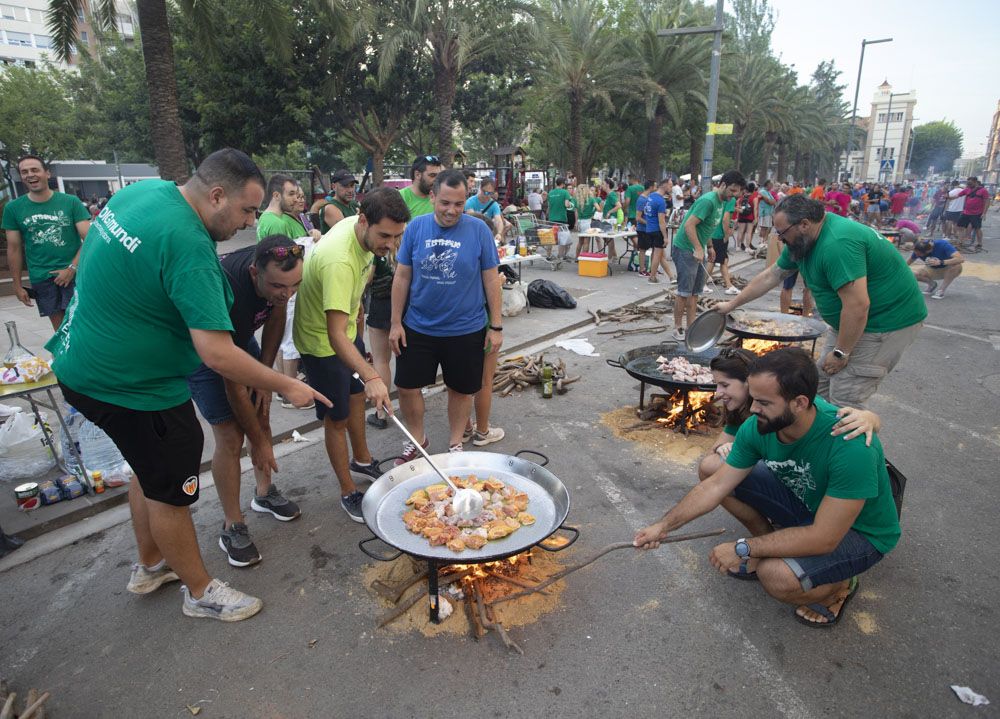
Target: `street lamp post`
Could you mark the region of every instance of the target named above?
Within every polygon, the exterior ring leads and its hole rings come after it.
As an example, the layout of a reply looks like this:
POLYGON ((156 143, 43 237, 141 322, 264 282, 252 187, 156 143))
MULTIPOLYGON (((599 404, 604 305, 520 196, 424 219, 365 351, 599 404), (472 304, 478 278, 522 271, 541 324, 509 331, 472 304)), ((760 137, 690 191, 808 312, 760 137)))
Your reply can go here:
POLYGON ((886 114, 886 123, 884 133, 882 146, 880 154, 880 164, 879 177, 880 181, 888 182, 888 179, 883 180, 882 174, 883 174, 882 168, 886 158, 885 156, 886 152, 887 138, 889 126, 891 119, 892 101, 895 96, 901 96, 907 93, 890 93, 888 106, 886 114))
POLYGON ((855 93, 848 139, 845 163, 845 171, 850 172, 850 154, 853 149, 853 142, 860 85, 865 49, 868 44, 875 44, 891 42, 894 38, 884 38, 875 40, 863 40, 862 43, 858 74, 855 93))

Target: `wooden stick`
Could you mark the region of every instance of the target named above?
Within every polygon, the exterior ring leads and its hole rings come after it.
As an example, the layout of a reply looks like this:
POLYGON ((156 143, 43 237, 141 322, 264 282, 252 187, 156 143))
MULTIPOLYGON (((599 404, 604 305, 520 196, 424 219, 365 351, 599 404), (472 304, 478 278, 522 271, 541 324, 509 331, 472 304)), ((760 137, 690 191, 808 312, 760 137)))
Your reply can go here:
POLYGON ((377 594, 395 604, 399 601, 400 597, 414 584, 419 581, 427 578, 427 569, 399 582, 391 585, 381 580, 376 579, 372 582, 371 587, 377 594))
POLYGON ((17 692, 11 692, 7 697, 6 701, 0 713, 0 719, 14 719, 13 706, 17 696, 17 692))
POLYGON ((508 648, 513 650, 522 655, 524 654, 523 649, 512 639, 503 627, 501 623, 491 623, 486 616, 484 602, 481 591, 478 586, 478 579, 472 583, 475 589, 475 598, 480 621, 485 629, 494 629, 508 648))
POLYGON ((45 692, 21 714, 19 719, 31 719, 32 716, 39 716, 42 705, 50 698, 50 692, 45 692))
MULTIPOLYGON (((636 548, 632 542, 621 542, 608 545, 600 550, 590 558, 578 564, 573 565, 559 572, 535 587, 500 598, 493 601, 494 605, 531 594, 540 591, 571 573, 587 566, 610 552, 626 548, 636 548)), ((723 528, 715 530, 669 536, 659 544, 665 544, 721 535, 727 531, 723 528)))
MULTIPOLYGON (((377 626, 381 628, 404 614, 419 601, 428 595, 428 588, 424 587, 418 592, 385 614, 379 622, 377 626)), ((458 572, 448 577, 439 579, 439 590, 471 574, 473 570, 469 569, 458 572)))
POLYGON ((485 569, 487 575, 494 578, 518 587, 521 588, 534 588, 535 585, 531 583, 515 577, 510 577, 494 572, 485 569))
POLYGON ((475 601, 471 587, 467 587, 465 592, 464 603, 467 617, 474 640, 478 642, 485 634, 485 630, 479 622, 478 614, 474 606, 475 601))

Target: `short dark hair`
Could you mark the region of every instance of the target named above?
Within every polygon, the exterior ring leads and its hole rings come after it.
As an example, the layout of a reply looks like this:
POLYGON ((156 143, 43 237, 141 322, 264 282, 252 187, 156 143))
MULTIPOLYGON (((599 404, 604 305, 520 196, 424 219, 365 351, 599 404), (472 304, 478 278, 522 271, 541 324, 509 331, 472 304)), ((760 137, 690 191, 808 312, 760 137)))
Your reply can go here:
POLYGON ((757 185, 752 181, 751 181, 747 183, 746 188, 747 191, 752 193, 752 192, 756 191, 757 187, 757 185))
POLYGON ((926 238, 918 238, 914 244, 913 251, 922 254, 930 253, 933 249, 933 240, 926 238))
POLYGON ((736 170, 729 170, 722 175, 720 182, 720 185, 727 186, 735 184, 741 187, 745 188, 747 183, 742 173, 736 170))
POLYGON ((410 220, 410 212, 405 202, 397 189, 388 187, 379 187, 366 194, 359 207, 359 214, 364 215, 369 225, 374 225, 387 218, 394 222, 405 223, 410 220))
POLYGON ((644 189, 650 189, 656 186, 656 182, 652 180, 646 180, 644 183, 644 189))
POLYGON ((817 366, 810 353, 799 347, 789 347, 774 350, 756 358, 750 366, 748 375, 773 374, 778 382, 780 396, 788 402, 801 395, 809 398, 810 406, 814 403, 819 379, 817 366))
POLYGON ((785 197, 774 209, 774 214, 781 213, 785 215, 791 225, 797 224, 804 220, 809 220, 813 222, 821 222, 825 214, 825 208, 822 202, 808 198, 803 192, 785 197))
POLYGON ((464 174, 461 170, 455 169, 448 169, 441 172, 435 179, 432 190, 435 194, 439 194, 441 187, 445 186, 453 188, 460 188, 464 189, 467 187, 464 174))
POLYGON ((475 171, 468 169, 464 171, 464 176, 469 179, 473 179, 477 176, 476 175, 475 171))
POLYGON ((490 177, 484 177, 480 182, 480 188, 491 187, 496 188, 496 182, 494 178, 490 177))
POLYGON ((565 185, 566 183, 566 178, 561 176, 557 176, 559 177, 556 177, 554 182, 555 186, 565 185))
POLYGON ((263 189, 266 185, 265 178, 257 166, 247 154, 232 148, 223 148, 212 153, 202 161, 195 171, 194 178, 207 187, 221 186, 228 192, 234 192, 242 190, 248 183, 253 182, 257 184, 263 189))
POLYGON ((820 178, 817 184, 819 185, 823 185, 827 184, 828 180, 824 178, 820 178))
POLYGON ((288 254, 283 258, 276 258, 272 251, 278 247, 290 248, 298 246, 293 240, 283 235, 275 234, 266 236, 256 245, 254 256, 254 264, 259 272, 263 272, 269 263, 274 263, 278 265, 279 270, 284 272, 293 269, 298 263, 304 259, 304 253, 298 254, 288 254))
POLYGON ((277 173, 272 175, 266 186, 266 200, 270 201, 274 193, 283 194, 284 186, 288 183, 296 184, 294 178, 289 175, 281 173, 277 173))
POLYGON ((428 155, 430 154, 417 157, 411 165, 411 180, 413 179, 416 173, 425 171, 428 165, 442 165, 440 158, 435 155, 428 155))
POLYGON ((24 154, 19 157, 14 165, 19 168, 21 163, 26 160, 33 159, 38 161, 42 166, 44 170, 49 171, 49 166, 47 162, 41 157, 39 155, 28 153, 29 154, 24 154))

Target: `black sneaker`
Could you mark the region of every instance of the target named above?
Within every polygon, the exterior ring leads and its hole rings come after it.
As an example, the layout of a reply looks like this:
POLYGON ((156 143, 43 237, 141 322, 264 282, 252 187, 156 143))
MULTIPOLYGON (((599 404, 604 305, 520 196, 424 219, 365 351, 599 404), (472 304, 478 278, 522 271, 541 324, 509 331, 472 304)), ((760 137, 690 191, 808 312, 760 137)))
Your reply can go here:
POLYGON ((251 503, 251 508, 255 511, 263 513, 269 513, 280 521, 290 521, 299 517, 301 513, 297 504, 287 499, 277 489, 273 483, 264 496, 255 496, 251 503))
POLYGON ((380 478, 383 475, 379 469, 379 461, 373 458, 370 464, 361 464, 352 459, 349 464, 350 471, 356 473, 364 475, 372 480, 380 478))
POLYGON ((364 495, 360 492, 356 491, 346 496, 342 496, 341 501, 341 506, 353 521, 360 523, 364 523, 364 519, 361 508, 364 495))
POLYGON ((235 567, 246 567, 261 561, 261 556, 250 538, 247 526, 243 523, 233 523, 228 530, 224 527, 219 540, 219 545, 227 554, 229 564, 235 567))
POLYGON ((367 424, 378 429, 386 429, 388 426, 388 422, 387 418, 379 417, 376 412, 372 412, 366 419, 367 424))

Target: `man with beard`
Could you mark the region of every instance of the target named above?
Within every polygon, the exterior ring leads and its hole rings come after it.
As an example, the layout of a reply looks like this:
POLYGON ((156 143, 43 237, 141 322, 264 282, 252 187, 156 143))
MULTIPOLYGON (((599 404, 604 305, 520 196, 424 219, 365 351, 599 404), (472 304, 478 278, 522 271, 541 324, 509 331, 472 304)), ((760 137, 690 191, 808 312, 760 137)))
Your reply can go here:
POLYGON ((295 345, 300 350, 308 384, 332 400, 332 408, 317 404, 316 415, 323 422, 326 450, 341 489, 341 506, 354 522, 362 523, 361 496, 351 472, 366 476, 369 481, 382 475, 367 446, 364 411, 366 396, 375 407, 392 414, 387 383, 365 359, 361 298, 370 280, 375 256, 384 257, 395 248, 409 219, 409 212, 398 191, 391 188, 379 188, 367 194, 360 206, 358 215, 341 220, 318 243, 305 263, 293 330, 295 345), (347 436, 350 440, 353 457, 349 462, 347 436))
POLYGON ((874 433, 868 441, 863 435, 850 440, 831 434, 839 420, 836 407, 816 396, 819 375, 810 355, 800 348, 781 348, 758 358, 750 365, 748 378, 752 415, 740 426, 724 465, 686 494, 661 520, 637 532, 633 545, 643 549, 655 548, 674 531, 723 504, 747 527, 751 536, 715 546, 709 554, 710 563, 726 577, 759 581, 766 592, 780 601, 796 606, 793 617, 810 627, 829 628, 839 622, 848 601, 858 592, 858 575, 868 570, 894 548, 901 533, 881 443, 874 433))
POLYGON ((440 159, 434 155, 426 155, 416 158, 411 167, 411 185, 400 190, 400 194, 409 210, 411 219, 433 212, 433 206, 429 195, 436 179, 443 169, 440 159))
POLYGON ((323 206, 319 213, 319 231, 324 234, 342 219, 357 215, 358 211, 358 203, 355 198, 357 181, 354 175, 346 170, 340 170, 331 177, 331 186, 332 196, 328 203, 323 206))
POLYGON ((896 248, 870 227, 825 211, 822 203, 802 196, 789 196, 775 208, 774 231, 786 247, 775 264, 758 275, 734 299, 714 306, 719 313, 728 314, 738 307, 762 296, 798 270, 811 292, 819 315, 831 327, 819 360, 819 394, 835 405, 862 407, 915 339, 928 312, 916 280, 896 248))
MULTIPOLYGON (((278 173, 270 178, 267 187, 268 206, 260 216, 257 223, 257 236, 258 240, 271 235, 281 235, 291 239, 295 239, 311 235, 298 218, 299 206, 299 187, 291 176, 278 173)), ((319 235, 318 231, 314 231, 313 239, 318 239, 319 235)))
POLYGON ((208 155, 185 185, 154 179, 134 183, 116 193, 92 224, 82 251, 77 287, 63 323, 48 345, 65 400, 110 436, 138 478, 129 486, 129 504, 139 553, 127 589, 134 594, 148 594, 167 582, 183 580, 183 614, 236 622, 259 612, 262 602, 210 577, 202 561, 189 507, 198 499, 203 436, 186 379, 202 363, 237 385, 278 392, 298 406, 328 400, 298 380, 275 373, 233 342, 229 309, 235 297, 217 256, 215 244, 230 239, 237 230, 252 226, 264 193, 264 176, 245 153, 227 148, 208 155))

